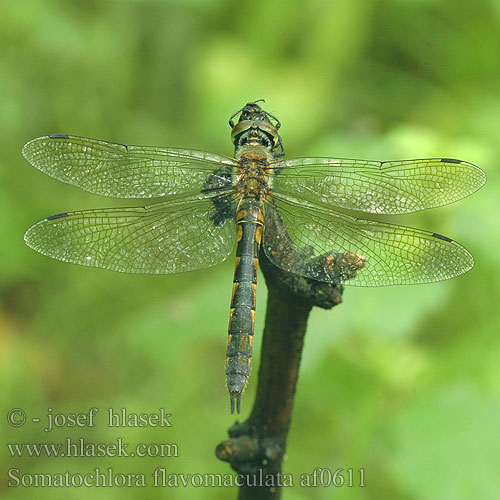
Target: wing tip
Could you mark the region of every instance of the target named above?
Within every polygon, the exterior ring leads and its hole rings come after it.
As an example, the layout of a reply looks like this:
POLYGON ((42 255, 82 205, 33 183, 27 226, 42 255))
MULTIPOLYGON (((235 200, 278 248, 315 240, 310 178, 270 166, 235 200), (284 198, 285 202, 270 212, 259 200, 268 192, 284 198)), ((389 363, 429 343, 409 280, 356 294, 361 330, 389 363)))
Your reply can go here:
POLYGON ((33 240, 33 232, 34 228, 41 222, 38 222, 34 224, 25 232, 24 237, 24 241, 27 246, 32 249, 38 252, 39 251, 36 247, 36 243, 33 240))
POLYGON ((24 157, 28 162, 33 163, 31 157, 32 159, 34 148, 32 147, 40 142, 49 140, 58 139, 63 139, 65 140, 70 139, 71 136, 67 134, 49 134, 32 139, 25 144, 22 149, 22 153, 24 157))
POLYGON ((36 167, 33 158, 38 147, 39 149, 38 143, 45 141, 49 139, 69 139, 70 136, 66 134, 52 134, 48 135, 42 136, 32 139, 25 144, 24 145, 21 151, 24 158, 31 164, 36 167))
POLYGON ((40 138, 36 138, 29 141, 25 144, 24 145, 21 151, 24 158, 31 164, 33 164, 32 161, 32 155, 33 151, 32 146, 35 142, 39 141, 42 138, 38 137, 40 138))
POLYGON ((477 175, 478 181, 473 192, 472 190, 470 194, 471 194, 481 188, 485 184, 487 180, 487 176, 485 172, 481 168, 474 164, 466 161, 452 158, 442 158, 439 160, 443 163, 447 163, 452 164, 461 165, 470 169, 474 170, 477 175))

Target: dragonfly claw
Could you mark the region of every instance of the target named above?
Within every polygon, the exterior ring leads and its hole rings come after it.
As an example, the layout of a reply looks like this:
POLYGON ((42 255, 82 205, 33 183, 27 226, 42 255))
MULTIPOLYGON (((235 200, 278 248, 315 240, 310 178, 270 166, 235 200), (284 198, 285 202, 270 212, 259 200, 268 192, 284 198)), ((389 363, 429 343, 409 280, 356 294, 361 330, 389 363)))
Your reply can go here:
POLYGON ((240 413, 241 405, 241 393, 235 392, 230 392, 230 396, 231 414, 234 414, 235 404, 235 396, 236 398, 236 409, 238 414, 240 413))

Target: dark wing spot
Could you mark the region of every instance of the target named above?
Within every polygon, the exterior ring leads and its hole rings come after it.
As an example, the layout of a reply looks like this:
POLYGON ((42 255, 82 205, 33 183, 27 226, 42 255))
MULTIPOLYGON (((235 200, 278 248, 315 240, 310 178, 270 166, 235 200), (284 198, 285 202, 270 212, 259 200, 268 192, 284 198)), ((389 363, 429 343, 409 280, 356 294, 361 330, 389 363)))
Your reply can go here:
POLYGON ((448 242, 452 242, 453 240, 443 235, 437 233, 433 233, 432 237, 433 236, 437 238, 441 239, 448 242))
POLYGON ((52 220, 65 217, 68 216, 68 213, 61 213, 57 214, 47 217, 47 220, 52 220))
POLYGON ((441 162, 450 163, 454 163, 458 164, 462 163, 462 161, 457 159, 449 158, 443 158, 442 157, 441 162))
POLYGON ((68 139, 69 137, 69 135, 65 134, 52 134, 48 136, 51 138, 55 138, 55 139, 59 138, 64 139, 68 139))

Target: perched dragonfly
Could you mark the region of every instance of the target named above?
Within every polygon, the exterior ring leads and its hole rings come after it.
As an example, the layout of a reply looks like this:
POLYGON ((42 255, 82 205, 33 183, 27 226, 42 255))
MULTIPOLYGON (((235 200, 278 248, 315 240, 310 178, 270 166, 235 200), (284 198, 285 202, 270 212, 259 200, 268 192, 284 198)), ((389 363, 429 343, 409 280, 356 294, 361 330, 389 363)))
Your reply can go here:
POLYGON ((323 157, 285 158, 278 119, 261 107, 257 101, 248 103, 229 118, 236 153, 233 157, 197 150, 162 147, 130 146, 63 134, 44 136, 28 142, 23 149, 23 156, 36 168, 61 181, 95 194, 121 198, 164 198, 161 202, 143 206, 66 212, 51 216, 33 225, 25 234, 25 243, 40 253, 66 262, 130 273, 169 274, 209 267, 226 260, 236 245, 236 263, 230 313, 229 336, 226 360, 226 373, 232 414, 236 403, 237 411, 250 374, 258 261, 261 244, 269 261, 282 270, 325 283, 371 286, 425 283, 456 277, 472 268, 474 259, 465 248, 446 236, 418 229, 355 217, 351 211, 375 214, 405 214, 454 202, 476 191, 485 183, 486 177, 481 169, 465 161, 441 158, 381 162, 323 157))

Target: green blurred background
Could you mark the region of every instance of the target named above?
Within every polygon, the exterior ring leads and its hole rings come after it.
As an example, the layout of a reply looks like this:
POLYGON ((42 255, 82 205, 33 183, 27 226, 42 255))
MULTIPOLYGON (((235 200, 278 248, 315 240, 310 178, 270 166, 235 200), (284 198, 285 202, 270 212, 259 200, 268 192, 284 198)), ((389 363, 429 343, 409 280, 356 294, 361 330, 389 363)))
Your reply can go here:
MULTIPOLYGON (((228 473, 229 467, 215 459, 214 450, 232 423, 223 372, 233 259, 214 268, 182 275, 154 276, 125 275, 69 265, 43 257, 24 246, 23 233, 34 222, 55 212, 125 204, 85 193, 41 174, 22 159, 21 148, 29 139, 49 133, 69 133, 125 143, 190 147, 232 155, 227 118, 248 101, 266 97, 265 108, 280 117, 287 156, 321 155, 378 159, 444 156, 465 159, 485 169, 489 182, 478 194, 451 206, 393 220, 442 233, 463 243, 477 260, 472 272, 448 282, 387 288, 346 288, 343 304, 331 311, 313 310, 309 324, 284 471, 298 477, 315 469, 364 468, 366 487, 287 488, 285 499, 440 499, 499 498, 500 343, 499 230, 498 224, 500 156, 500 2, 496 0, 351 0, 294 2, 262 0, 241 3, 228 0, 114 1, 67 1, 3 0, 0 5, 0 132, 1 152, 0 339, 2 467, 0 494, 9 499, 235 499, 235 488, 7 488, 7 468, 17 468, 23 473, 107 470, 150 475, 156 467, 165 467, 168 473, 228 473), (180 456, 168 458, 11 458, 3 442, 59 442, 68 437, 96 442, 176 443, 180 456), (86 412, 94 406, 100 409, 95 428, 59 429, 44 434, 41 423, 9 428, 4 417, 11 408, 24 408, 29 418, 53 412, 86 412), (172 414, 173 428, 115 429, 104 424, 108 407, 148 413, 164 408, 172 414)), ((248 415, 255 393, 267 288, 259 277, 254 369, 243 403, 242 419, 248 415)))

